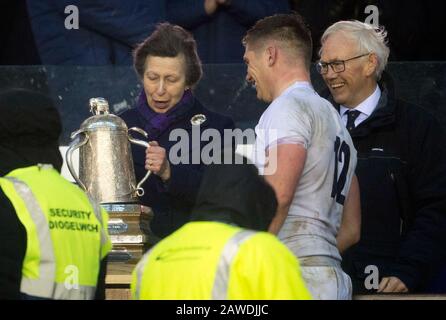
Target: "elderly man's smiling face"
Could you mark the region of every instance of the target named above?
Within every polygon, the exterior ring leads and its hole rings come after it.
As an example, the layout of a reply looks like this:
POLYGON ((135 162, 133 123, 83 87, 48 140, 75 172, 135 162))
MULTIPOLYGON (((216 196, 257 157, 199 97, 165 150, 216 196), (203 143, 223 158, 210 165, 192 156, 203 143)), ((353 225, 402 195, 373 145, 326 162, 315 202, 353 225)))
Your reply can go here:
MULTIPOLYGON (((365 56, 345 62, 345 71, 337 73, 329 66, 327 73, 322 76, 332 95, 336 103, 343 105, 349 108, 355 108, 371 94, 376 86, 374 71, 376 66, 373 62, 377 60, 369 55, 363 55, 365 56)), ((330 62, 347 60, 368 53, 366 52, 361 52, 357 42, 347 36, 342 32, 335 32, 328 37, 322 45, 320 58, 321 62, 330 63, 330 62)))

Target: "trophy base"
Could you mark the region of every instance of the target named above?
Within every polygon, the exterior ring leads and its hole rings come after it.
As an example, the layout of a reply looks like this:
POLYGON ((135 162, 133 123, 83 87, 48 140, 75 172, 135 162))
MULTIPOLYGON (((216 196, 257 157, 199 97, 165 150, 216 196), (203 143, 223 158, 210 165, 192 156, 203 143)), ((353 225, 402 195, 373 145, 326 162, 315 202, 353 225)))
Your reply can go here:
POLYGON ((108 229, 112 245, 112 249, 108 255, 106 282, 107 285, 121 285, 128 286, 131 281, 131 275, 136 265, 142 257, 145 252, 159 240, 152 232, 150 228, 150 223, 153 218, 153 212, 149 207, 132 203, 115 203, 111 204, 100 204, 106 210, 109 216, 108 229))

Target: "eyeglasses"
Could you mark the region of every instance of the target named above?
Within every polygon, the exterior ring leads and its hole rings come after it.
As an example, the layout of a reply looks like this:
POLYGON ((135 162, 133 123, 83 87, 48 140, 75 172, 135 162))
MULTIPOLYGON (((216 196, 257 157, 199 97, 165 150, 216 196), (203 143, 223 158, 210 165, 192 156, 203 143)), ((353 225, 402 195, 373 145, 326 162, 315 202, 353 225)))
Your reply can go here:
POLYGON ((328 73, 328 69, 329 65, 332 68, 333 72, 338 73, 345 71, 345 63, 349 61, 363 57, 368 55, 371 53, 367 53, 345 60, 341 60, 329 62, 324 62, 320 61, 316 64, 316 68, 318 72, 322 75, 324 75, 328 73))

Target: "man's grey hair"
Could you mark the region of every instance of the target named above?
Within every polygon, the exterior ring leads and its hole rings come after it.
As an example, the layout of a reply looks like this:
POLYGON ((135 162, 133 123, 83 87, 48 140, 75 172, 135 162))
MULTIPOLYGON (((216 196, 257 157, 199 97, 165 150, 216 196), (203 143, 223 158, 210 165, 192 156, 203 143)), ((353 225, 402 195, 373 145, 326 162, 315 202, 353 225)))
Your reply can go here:
MULTIPOLYGON (((349 21, 340 21, 330 26, 324 33, 321 38, 321 44, 323 45, 329 36, 340 31, 349 38, 357 43, 359 51, 358 54, 370 52, 376 54, 378 62, 378 65, 375 73, 377 80, 379 80, 387 64, 390 51, 387 39, 387 32, 383 26, 377 28, 372 25, 355 20, 349 21)), ((322 52, 322 47, 319 52, 319 57, 322 52)))

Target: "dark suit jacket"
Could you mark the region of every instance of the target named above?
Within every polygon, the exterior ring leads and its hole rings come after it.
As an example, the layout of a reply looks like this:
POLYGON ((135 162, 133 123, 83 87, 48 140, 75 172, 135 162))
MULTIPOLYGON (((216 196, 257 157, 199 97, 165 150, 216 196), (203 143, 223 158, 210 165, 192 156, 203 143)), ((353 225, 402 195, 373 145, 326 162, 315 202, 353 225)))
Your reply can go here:
POLYGON ((372 115, 350 132, 359 156, 356 171, 360 188, 362 221, 360 242, 343 254, 343 269, 352 277, 354 293, 365 293, 364 281, 367 276, 364 269, 370 264, 378 267, 380 277, 395 276, 404 282, 411 292, 423 292, 429 279, 445 261, 446 256, 444 247, 446 230, 446 149, 444 145, 444 133, 440 124, 428 111, 399 99, 395 95, 390 76, 385 73, 380 84, 383 93, 377 106, 372 115))

